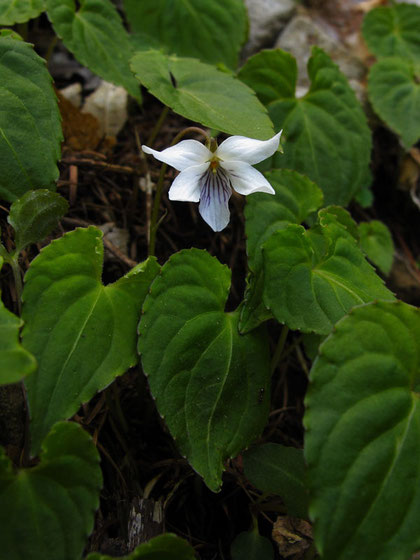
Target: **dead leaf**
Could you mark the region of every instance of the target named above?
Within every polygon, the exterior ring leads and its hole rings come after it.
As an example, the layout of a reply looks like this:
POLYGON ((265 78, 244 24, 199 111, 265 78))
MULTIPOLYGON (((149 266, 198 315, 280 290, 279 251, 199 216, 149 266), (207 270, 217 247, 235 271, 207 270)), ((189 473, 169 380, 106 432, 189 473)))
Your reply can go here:
POLYGON ((305 520, 293 517, 283 516, 279 516, 273 526, 272 537, 277 544, 280 555, 286 558, 292 557, 296 560, 300 560, 304 558, 306 550, 311 546, 313 541, 311 525, 305 520))
POLYGON ((99 131, 101 136, 109 136, 113 137, 117 136, 120 131, 123 127, 127 119, 127 105, 128 95, 125 89, 110 83, 103 81, 97 89, 90 95, 86 99, 81 112, 93 115, 97 120, 99 124, 99 131))

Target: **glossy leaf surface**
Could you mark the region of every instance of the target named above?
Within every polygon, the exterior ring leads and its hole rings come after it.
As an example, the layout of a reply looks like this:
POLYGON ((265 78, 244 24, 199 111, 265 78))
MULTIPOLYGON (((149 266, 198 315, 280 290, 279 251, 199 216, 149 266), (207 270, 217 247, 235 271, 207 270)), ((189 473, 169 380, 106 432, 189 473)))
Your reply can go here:
POLYGON ((11 26, 17 23, 23 23, 38 16, 45 10, 45 0, 0 0, 0 25, 4 25, 11 26))
POLYGON ((380 302, 356 308, 336 326, 334 333, 321 345, 319 357, 311 370, 309 390, 306 400, 305 424, 306 428, 305 455, 308 466, 311 495, 310 514, 315 523, 315 537, 317 548, 324 560, 368 560, 374 558, 385 560, 407 560, 420 546, 418 520, 420 516, 420 416, 419 396, 420 382, 420 311, 401 302, 391 303, 380 302))
POLYGON ((394 296, 384 285, 382 280, 366 260, 354 237, 357 233, 356 225, 345 210, 338 208, 330 208, 319 211, 319 223, 309 230, 297 225, 292 225, 272 235, 263 247, 265 284, 264 301, 279 322, 284 323, 292 329, 299 329, 305 332, 315 332, 319 334, 328 334, 334 324, 354 306, 377 299, 393 300, 394 296))
POLYGON ((104 286, 101 281, 103 255, 102 232, 95 227, 73 231, 54 241, 42 250, 39 256, 34 259, 25 277, 23 316, 25 323, 23 334, 23 344, 37 359, 38 371, 27 380, 27 390, 31 419, 32 451, 36 453, 43 438, 56 421, 71 417, 83 402, 87 401, 137 362, 136 345, 136 331, 142 304, 150 284, 159 268, 153 258, 138 265, 126 275, 113 284, 104 286))
POLYGON ((15 473, 9 460, 4 453, 0 450, 0 497, 2 505, 0 512, 0 540, 3 551, 7 551, 7 560, 74 560, 80 558, 88 536, 92 532, 95 511, 99 505, 99 496, 102 480, 98 454, 88 434, 76 424, 63 422, 55 425, 43 443, 40 463, 33 468, 21 469, 15 473))
POLYGON ((25 247, 30 244, 42 241, 57 225, 59 221, 66 212, 68 208, 68 204, 66 200, 58 194, 45 189, 41 189, 34 191, 28 191, 25 195, 14 202, 11 206, 8 221, 13 227, 15 234, 15 250, 17 254, 25 247))
MULTIPOLYGON (((299 99, 295 97, 297 70, 296 62, 291 55, 280 50, 264 51, 250 58, 239 72, 239 78, 254 89, 262 102, 266 105, 276 130, 284 129, 284 155, 274 154, 271 163, 272 168, 290 168, 306 175, 323 189, 326 204, 334 204, 347 205, 358 191, 370 183, 369 169, 371 136, 363 110, 345 77, 331 60, 321 49, 314 47, 308 65, 308 72, 311 83, 308 93, 299 99)), ((266 166, 270 165, 267 159, 266 166)))
POLYGON ((0 198, 9 201, 14 201, 29 189, 46 188, 55 189, 54 181, 58 178, 57 162, 60 152, 60 143, 62 139, 61 123, 55 95, 52 88, 52 80, 46 68, 45 61, 36 54, 31 45, 7 36, 1 36, 0 41, 0 72, 1 76, 0 99, 0 168, 0 198))
POLYGON ((211 64, 223 63, 232 68, 236 67, 239 50, 246 37, 247 27, 247 16, 245 6, 242 0, 189 0, 156 0, 152 2, 140 2, 136 0, 124 0, 124 5, 129 23, 133 32, 143 34, 146 39, 150 37, 153 42, 158 41, 160 46, 165 48, 169 52, 180 56, 197 58, 211 64))
POLYGON ((181 452, 185 454, 191 465, 204 479, 209 488, 216 492, 220 487, 224 460, 235 456, 254 440, 262 429, 267 419, 269 403, 269 368, 267 338, 264 329, 242 336, 238 334, 238 313, 224 313, 230 282, 230 271, 205 251, 193 249, 178 252, 169 259, 154 282, 144 304, 140 329, 139 350, 142 356, 143 368, 147 376, 160 413, 164 418, 181 452))
POLYGON ((196 59, 168 56, 157 50, 150 50, 142 52, 137 52, 131 61, 131 67, 137 78, 152 94, 179 114, 193 121, 199 122, 205 126, 233 135, 240 135, 260 139, 268 139, 274 134, 271 122, 264 107, 258 100, 252 90, 234 77, 196 59))
POLYGON ((368 91, 369 97, 375 111, 390 128, 400 135, 405 148, 408 149, 420 139, 420 84, 419 79, 420 65, 417 69, 411 61, 398 58, 386 58, 379 61, 371 68, 368 79, 368 91))
POLYGON ((267 443, 253 448, 243 453, 244 473, 248 480, 259 490, 265 493, 275 494, 281 497, 286 505, 288 514, 301 518, 306 518, 308 514, 308 495, 305 478, 305 466, 303 454, 303 450, 274 443, 267 443))
MULTIPOLYGON (((153 538, 149 541, 139 546, 130 554, 121 558, 121 560, 135 560, 139 559, 146 560, 195 560, 196 557, 193 549, 188 542, 174 534, 166 533, 153 538)), ((98 553, 93 553, 88 556, 86 560, 112 560, 114 557, 109 556, 98 553)))
POLYGON ((400 57, 404 59, 409 58, 420 60, 420 7, 403 3, 390 6, 384 6, 378 7, 368 12, 364 19, 362 28, 363 36, 371 52, 378 57, 400 57))
POLYGON ((77 8, 74 0, 46 0, 48 16, 52 23, 55 31, 67 47, 81 63, 105 80, 124 87, 134 98, 141 102, 140 89, 130 70, 128 62, 132 54, 132 49, 128 34, 116 9, 110 0, 79 0, 77 8))

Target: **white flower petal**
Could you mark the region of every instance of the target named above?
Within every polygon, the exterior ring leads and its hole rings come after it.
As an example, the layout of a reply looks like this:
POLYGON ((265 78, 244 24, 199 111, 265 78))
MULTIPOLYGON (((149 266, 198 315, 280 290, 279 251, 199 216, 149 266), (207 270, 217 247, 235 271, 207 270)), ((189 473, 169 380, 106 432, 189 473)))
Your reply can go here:
POLYGON ((184 140, 175 145, 165 149, 160 152, 146 146, 142 146, 142 148, 145 153, 153 155, 156 159, 170 165, 179 171, 182 171, 189 167, 201 164, 209 160, 213 155, 209 149, 199 142, 195 140, 187 139, 189 140, 184 140))
POLYGON ((247 163, 236 161, 222 162, 220 166, 227 171, 233 189, 240 194, 245 195, 251 194, 255 192, 263 192, 271 194, 275 194, 275 191, 267 180, 262 174, 247 163))
POLYGON ((209 166, 208 162, 202 164, 188 167, 177 176, 170 187, 168 194, 170 200, 197 202, 200 200, 200 195, 202 184, 202 179, 209 166))
POLYGON ((274 154, 278 148, 282 131, 267 141, 252 139, 241 136, 233 136, 226 139, 217 149, 216 154, 222 161, 239 161, 246 162, 253 165, 262 161, 274 154))
POLYGON ((232 192, 227 175, 220 167, 215 175, 210 169, 203 178, 200 199, 199 211, 202 217, 214 231, 221 231, 228 225, 230 217, 229 206, 229 200, 232 192))

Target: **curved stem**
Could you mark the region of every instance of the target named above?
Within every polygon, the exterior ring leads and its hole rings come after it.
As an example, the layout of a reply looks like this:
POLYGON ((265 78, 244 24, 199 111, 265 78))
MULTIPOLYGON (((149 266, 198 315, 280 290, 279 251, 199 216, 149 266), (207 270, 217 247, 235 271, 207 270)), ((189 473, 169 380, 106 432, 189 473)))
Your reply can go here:
MULTIPOLYGON (((148 252, 149 256, 154 255, 156 242, 156 235, 159 223, 157 222, 161 199, 164 179, 167 167, 167 164, 163 163, 161 167, 153 204, 153 207, 150 224, 149 245, 149 250, 148 252)), ((208 133, 199 127, 191 126, 179 132, 175 137, 169 146, 172 146, 179 142, 185 135, 194 132, 203 135, 208 143, 210 142, 210 137, 208 133)))
POLYGON ((277 344, 273 357, 271 361, 271 373, 275 373, 274 372, 282 356, 284 347, 289 330, 289 329, 285 324, 282 328, 277 344))
POLYGON ((147 146, 152 146, 170 110, 168 106, 165 106, 162 111, 157 122, 156 123, 153 129, 146 142, 147 146))

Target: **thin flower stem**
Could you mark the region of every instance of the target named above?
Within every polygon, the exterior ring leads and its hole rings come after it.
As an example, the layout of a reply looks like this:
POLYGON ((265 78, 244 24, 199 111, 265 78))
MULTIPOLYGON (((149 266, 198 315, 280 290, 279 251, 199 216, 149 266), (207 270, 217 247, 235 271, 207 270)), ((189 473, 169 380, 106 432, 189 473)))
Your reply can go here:
MULTIPOLYGON (((157 231, 160 221, 158 224, 158 216, 163 188, 163 184, 167 166, 168 165, 164 163, 162 164, 154 198, 153 207, 150 224, 149 243, 149 249, 148 253, 150 257, 155 254, 156 236, 157 231)), ((175 137, 170 146, 172 146, 179 142, 185 135, 193 132, 198 133, 204 136, 207 142, 210 142, 210 137, 208 133, 199 127, 191 126, 183 130, 175 137)))
POLYGON ((169 107, 165 106, 162 111, 157 122, 156 123, 148 139, 147 140, 146 145, 151 147, 153 144, 169 112, 169 107))
POLYGON ((271 373, 275 373, 274 372, 278 365, 282 356, 284 347, 289 330, 289 329, 285 324, 282 328, 277 344, 273 357, 271 361, 271 373))
POLYGON ((21 272, 19 264, 17 258, 12 258, 8 260, 8 263, 11 267, 14 279, 16 291, 17 304, 18 310, 18 315, 21 316, 21 312, 22 300, 21 302, 23 287, 21 272))

